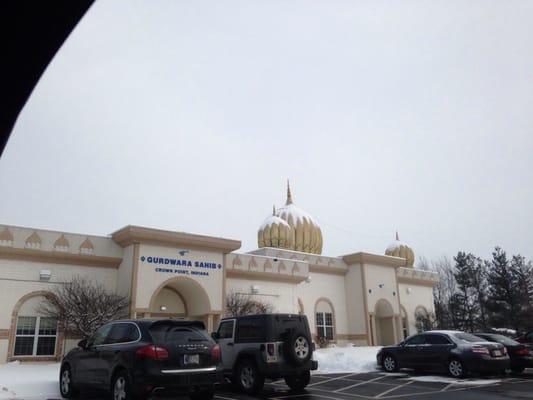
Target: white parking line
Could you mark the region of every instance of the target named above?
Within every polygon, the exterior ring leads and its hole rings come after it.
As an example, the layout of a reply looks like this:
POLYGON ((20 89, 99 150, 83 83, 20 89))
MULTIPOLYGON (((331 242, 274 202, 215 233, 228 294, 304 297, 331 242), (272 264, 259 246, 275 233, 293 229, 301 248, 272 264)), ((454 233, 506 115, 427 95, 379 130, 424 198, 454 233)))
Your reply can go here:
POLYGON ((387 376, 382 376, 369 380, 360 382, 332 391, 334 392, 339 392, 355 387, 369 383, 385 378, 387 376))
MULTIPOLYGON (((290 398, 302 397, 306 396, 310 396, 311 395, 309 394, 297 394, 295 395, 291 395, 275 397, 271 398, 271 400, 285 399, 290 398)), ((316 397, 334 400, 340 400, 339 398, 333 397, 328 396, 319 394, 312 394, 311 396, 316 397)))
MULTIPOLYGON (((368 399, 372 399, 372 397, 350 393, 339 392, 338 394, 342 396, 346 396, 359 398, 368 399)), ((314 395, 315 390, 316 391, 328 393, 334 393, 331 391, 315 388, 313 388, 313 392, 311 392, 311 395, 314 395)), ((339 398, 337 396, 336 400, 343 400, 345 399, 339 398)), ((319 394, 319 396, 323 396, 321 395, 319 394)))
MULTIPOLYGON (((421 392, 395 395, 387 396, 382 398, 389 399, 391 399, 409 397, 409 398, 417 396, 432 394, 440 393, 440 391, 438 390, 435 390, 431 391, 421 392)), ((447 393, 458 391, 465 391, 474 389, 482 387, 484 388, 489 387, 501 385, 499 383, 495 383, 495 384, 484 385, 480 386, 476 386, 464 387, 448 390, 447 393)))
POLYGON ((373 397, 377 399, 382 397, 385 395, 398 389, 409 385, 413 383, 415 381, 411 381, 406 383, 395 387, 383 392, 373 397))
POLYGON ((324 381, 318 382, 313 383, 308 385, 307 387, 315 386, 316 385, 325 383, 333 381, 342 379, 350 376, 357 375, 359 374, 357 374, 349 373, 351 374, 346 374, 341 376, 329 379, 324 381))
POLYGON ((227 400, 236 400, 235 398, 231 398, 218 395, 213 396, 218 399, 227 400))

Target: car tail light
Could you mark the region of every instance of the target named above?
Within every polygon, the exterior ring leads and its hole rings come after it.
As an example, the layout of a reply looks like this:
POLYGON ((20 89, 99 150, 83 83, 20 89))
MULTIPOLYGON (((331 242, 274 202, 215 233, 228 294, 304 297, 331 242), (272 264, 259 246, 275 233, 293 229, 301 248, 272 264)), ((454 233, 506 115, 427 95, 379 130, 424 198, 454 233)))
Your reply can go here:
POLYGON ((530 354, 530 350, 527 348, 521 348, 517 350, 516 353, 518 355, 528 356, 530 354))
POLYGON ((502 350, 503 354, 506 355, 508 354, 508 351, 506 347, 504 346, 502 350))
POLYGON ((219 345, 217 344, 211 348, 211 357, 212 361, 218 362, 220 360, 221 356, 221 350, 219 345))
POLYGON ((139 357, 160 360, 168 359, 169 355, 167 349, 151 344, 142 347, 137 350, 135 354, 139 357))
POLYGON ((473 353, 482 354, 489 354, 489 350, 488 349, 484 347, 475 346, 471 349, 473 353))
POLYGON ((268 343, 267 346, 267 354, 270 356, 274 356, 275 354, 275 344, 273 343, 268 343))

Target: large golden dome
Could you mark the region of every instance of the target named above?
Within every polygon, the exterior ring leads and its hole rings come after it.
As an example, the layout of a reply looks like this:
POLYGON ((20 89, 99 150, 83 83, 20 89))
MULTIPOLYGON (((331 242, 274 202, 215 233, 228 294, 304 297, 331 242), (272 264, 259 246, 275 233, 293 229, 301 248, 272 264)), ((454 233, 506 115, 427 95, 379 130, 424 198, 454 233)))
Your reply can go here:
POLYGON ((289 184, 287 190, 287 198, 285 206, 281 207, 265 220, 258 230, 258 247, 273 247, 316 254, 321 254, 323 241, 320 227, 315 219, 306 212, 293 204, 289 184))
POLYGON ((401 242, 399 238, 397 231, 395 241, 388 246, 385 251, 385 255, 400 257, 406 259, 406 265, 409 267, 413 267, 414 263, 414 253, 411 247, 405 243, 401 242))

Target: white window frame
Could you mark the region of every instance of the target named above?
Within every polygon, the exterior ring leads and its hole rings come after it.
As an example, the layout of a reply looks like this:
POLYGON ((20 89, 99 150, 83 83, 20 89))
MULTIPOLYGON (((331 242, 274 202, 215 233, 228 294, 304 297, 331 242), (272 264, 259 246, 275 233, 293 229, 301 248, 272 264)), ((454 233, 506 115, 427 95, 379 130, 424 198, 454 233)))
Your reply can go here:
MULTIPOLYGON (((55 356, 57 348, 58 329, 56 320, 56 335, 49 335, 45 334, 41 335, 39 333, 41 320, 42 316, 17 315, 17 322, 15 330, 15 334, 13 348, 13 357, 51 357, 55 356), (16 342, 18 337, 33 337, 33 346, 31 355, 16 355, 15 352, 16 346, 16 342), (38 341, 39 338, 43 338, 46 337, 51 337, 55 338, 54 343, 54 350, 53 354, 47 355, 37 355, 38 341), (34 334, 17 334, 19 322, 20 317, 27 318, 36 318, 35 329, 34 334)), ((44 318, 48 318, 50 317, 42 317, 44 318)))
POLYGON ((316 312, 315 314, 317 333, 319 337, 322 337, 328 340, 333 340, 334 338, 334 328, 333 313, 331 312, 316 312), (331 325, 326 324, 326 316, 328 313, 331 317, 331 325), (327 337, 327 328, 331 328, 331 331, 332 337, 330 338, 327 337), (318 315, 321 315, 322 317, 323 324, 319 325, 318 322, 318 315), (319 334, 322 333, 322 335, 319 334))

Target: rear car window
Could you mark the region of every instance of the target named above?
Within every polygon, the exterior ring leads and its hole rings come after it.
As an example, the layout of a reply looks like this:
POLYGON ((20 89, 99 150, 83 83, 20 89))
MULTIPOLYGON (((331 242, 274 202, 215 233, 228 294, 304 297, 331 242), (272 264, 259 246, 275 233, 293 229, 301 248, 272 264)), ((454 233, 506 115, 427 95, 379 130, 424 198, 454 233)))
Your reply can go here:
POLYGON ((156 324, 149 328, 150 335, 151 335, 154 342, 158 344, 167 343, 173 343, 184 344, 192 342, 202 342, 210 340, 206 332, 195 327, 191 327, 167 323, 169 324, 156 324))
POLYGON ((507 346, 515 346, 520 344, 518 342, 503 335, 494 334, 496 335, 485 336, 481 336, 483 337, 490 341, 494 341, 507 346))
POLYGON ((122 343, 133 342, 139 339, 140 335, 137 326, 132 323, 117 323, 112 325, 111 330, 107 337, 105 341, 106 344, 118 344, 122 343))
POLYGON ((277 316, 273 318, 273 334, 272 341, 282 341, 286 339, 288 334, 296 330, 301 331, 299 332, 307 333, 307 329, 306 320, 304 316, 277 316))
POLYGON ((266 341, 265 322, 264 318, 244 318, 237 321, 236 337, 236 341, 241 342, 262 342, 266 341))
POLYGON ((464 333, 460 332, 461 333, 456 333, 453 335, 459 342, 463 342, 472 343, 487 341, 486 340, 474 335, 468 333, 464 333))

